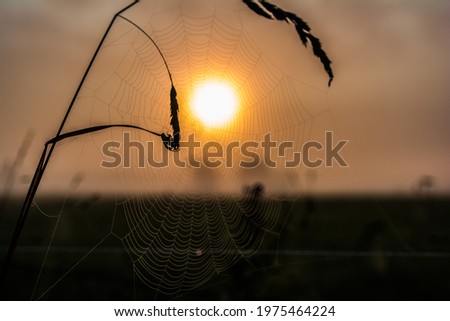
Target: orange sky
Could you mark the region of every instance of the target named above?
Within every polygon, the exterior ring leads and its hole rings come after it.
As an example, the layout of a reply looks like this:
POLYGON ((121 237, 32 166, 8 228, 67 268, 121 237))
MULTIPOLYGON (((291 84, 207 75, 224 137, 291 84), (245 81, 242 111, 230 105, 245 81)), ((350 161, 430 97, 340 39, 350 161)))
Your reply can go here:
MULTIPOLYGON (((450 135, 450 95, 448 88, 450 73, 448 29, 450 10, 448 1, 367 1, 363 3, 351 0, 301 1, 273 0, 281 7, 295 12, 309 22, 314 34, 320 38, 333 63, 335 79, 330 89, 326 88, 327 77, 316 58, 299 44, 294 30, 277 22, 269 21, 254 15, 243 5, 239 15, 248 14, 244 28, 257 44, 268 44, 261 51, 269 62, 275 62, 284 75, 304 67, 301 80, 314 89, 322 90, 316 99, 314 94, 305 93, 305 108, 316 113, 313 122, 306 122, 298 128, 308 128, 308 136, 319 140, 328 129, 334 131, 338 139, 350 140, 344 154, 350 168, 323 168, 316 171, 269 171, 259 168, 252 173, 236 171, 226 181, 240 184, 258 179, 277 189, 290 189, 339 193, 379 192, 384 193, 410 193, 423 175, 434 176, 434 191, 448 194, 450 190, 449 150, 447 140, 450 135), (282 52, 277 48, 287 39, 294 40, 282 52), (266 32, 258 32, 258 27, 270 25, 266 32), (320 102, 319 109, 312 109, 316 100, 320 102), (283 32, 283 37, 277 37, 277 32, 283 32)), ((21 191, 26 187, 27 177, 32 174, 44 142, 54 135, 87 64, 112 15, 127 3, 114 1, 57 1, 43 0, 28 2, 5 0, 0 5, 0 91, 2 114, 0 144, 2 148, 0 182, 4 181, 8 167, 14 160, 28 129, 34 129, 33 144, 21 168, 14 189, 21 191)), ((82 173, 89 188, 101 190, 112 175, 98 170, 98 160, 85 164, 65 162, 61 155, 70 155, 72 161, 101 145, 104 136, 99 135, 92 146, 85 147, 77 143, 62 146, 55 158, 43 188, 50 190, 66 185, 77 172, 82 173), (69 175, 62 180, 61 172, 69 175)), ((156 13, 165 2, 145 0, 127 14, 150 31, 164 32, 163 24, 178 18, 172 13, 166 17, 156 13)), ((220 172, 203 171, 189 174, 182 180, 187 184, 217 188, 223 179, 220 172)), ((189 86, 183 83, 178 71, 172 70, 179 85, 181 99, 189 86)), ((166 174, 147 174, 141 183, 148 184, 156 179, 163 180, 166 174)), ((67 124, 75 129, 84 117, 80 106, 80 117, 67 124)), ((235 25, 234 18, 225 15, 221 18, 229 25, 235 25)), ((177 54, 168 58, 177 69, 177 54)), ((239 8, 239 1, 229 1, 229 7, 239 8)), ((248 117, 257 113, 249 109, 243 113, 248 117)), ((192 124, 185 124, 185 129, 195 130, 192 124)), ((286 113, 295 107, 286 105, 286 113)), ((162 48, 171 47, 163 42, 162 48)), ((261 131, 255 127, 253 133, 261 131)))

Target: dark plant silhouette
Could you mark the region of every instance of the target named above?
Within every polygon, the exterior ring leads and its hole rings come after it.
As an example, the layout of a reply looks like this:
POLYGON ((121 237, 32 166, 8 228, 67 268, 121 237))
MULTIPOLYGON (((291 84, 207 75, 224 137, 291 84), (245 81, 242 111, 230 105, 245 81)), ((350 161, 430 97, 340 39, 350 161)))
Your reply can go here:
MULTIPOLYGON (((155 134, 162 138, 165 147, 172 151, 177 151, 180 146, 180 128, 178 116, 178 105, 176 88, 175 88, 170 70, 167 62, 162 52, 159 47, 153 39, 138 25, 131 20, 125 17, 120 14, 116 15, 134 26, 145 35, 150 42, 152 42, 155 47, 158 51, 165 65, 169 78, 171 84, 170 99, 170 110, 171 120, 170 124, 173 130, 173 136, 169 134, 161 133, 163 134, 155 134)), ((137 129, 143 130, 150 133, 154 134, 155 133, 143 128, 135 127, 137 129)))
POLYGON ((268 13, 259 5, 255 2, 251 0, 243 0, 244 3, 251 9, 256 13, 266 18, 271 19, 272 19, 272 16, 268 13))
POLYGON ((178 120, 178 103, 176 97, 176 91, 169 68, 164 56, 158 46, 148 34, 134 22, 123 16, 121 14, 139 2, 139 0, 135 0, 133 3, 127 6, 115 14, 103 36, 80 82, 58 130, 56 136, 45 143, 43 151, 26 196, 9 247, 6 257, 4 261, 0 277, 0 285, 3 285, 10 264, 29 211, 45 171, 55 147, 58 142, 65 139, 99 131, 106 129, 115 127, 130 128, 141 130, 154 135, 160 136, 166 148, 172 151, 176 151, 179 149, 180 133, 180 128, 178 120), (117 18, 121 18, 134 26, 139 30, 154 44, 165 64, 171 85, 170 99, 171 103, 171 125, 173 129, 173 135, 162 133, 160 134, 142 127, 126 124, 120 124, 104 125, 85 128, 71 132, 63 133, 64 127, 82 87, 90 71, 105 40, 117 18))
POLYGON ((177 93, 175 88, 173 84, 172 85, 170 96, 171 112, 171 124, 173 131, 173 143, 168 146, 166 145, 169 149, 174 148, 172 149, 177 149, 179 148, 180 140, 180 127, 178 117, 178 111, 179 107, 177 99, 177 93))
POLYGON ((322 48, 321 42, 318 38, 311 34, 311 30, 306 22, 295 14, 284 10, 273 4, 263 0, 243 0, 244 3, 254 12, 261 16, 271 20, 275 19, 281 21, 286 21, 286 22, 294 25, 302 43, 307 48, 308 42, 311 44, 314 55, 319 58, 323 65, 323 66, 329 77, 328 87, 330 86, 334 76, 331 66, 331 62, 326 53, 322 48))

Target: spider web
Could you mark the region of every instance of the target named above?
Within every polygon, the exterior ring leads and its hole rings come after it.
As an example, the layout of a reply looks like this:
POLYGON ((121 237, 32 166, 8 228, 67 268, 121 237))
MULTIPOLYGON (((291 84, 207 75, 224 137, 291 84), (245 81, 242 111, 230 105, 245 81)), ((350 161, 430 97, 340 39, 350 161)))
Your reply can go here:
MULTIPOLYGON (((303 169, 267 168, 261 165, 248 169, 237 166, 244 157, 232 154, 232 166, 228 168, 196 168, 188 163, 192 157, 201 158, 201 150, 192 155, 183 147, 178 153, 167 153, 160 139, 137 130, 113 128, 103 132, 69 139, 58 144, 40 190, 53 192, 58 200, 47 201, 47 195, 38 195, 32 211, 49 235, 32 291, 32 299, 52 298, 65 289, 76 289, 75 276, 95 279, 90 283, 98 284, 101 272, 92 257, 106 257, 110 282, 116 282, 124 266, 128 269, 123 278, 133 280, 134 293, 116 294, 120 298, 136 297, 136 288, 143 284, 142 296, 146 297, 145 287, 154 295, 173 297, 202 286, 216 276, 225 273, 242 258, 257 270, 250 260, 264 244, 276 244, 289 217, 281 215, 282 200, 291 190, 300 189, 297 181, 306 174, 303 169), (106 141, 123 141, 125 132, 132 141, 152 144, 146 156, 159 160, 169 157, 169 165, 164 167, 139 166, 138 147, 132 150, 130 164, 112 169, 98 168, 105 156, 100 153, 106 141), (75 253, 69 257, 61 254, 63 248, 73 248, 75 253), (188 165, 183 167, 175 165, 175 157, 188 165), (268 236, 274 237, 275 241, 267 241, 268 236)), ((322 134, 321 130, 331 124, 326 94, 326 75, 322 74, 321 66, 299 44, 294 32, 282 23, 270 23, 254 14, 240 1, 165 1, 142 2, 117 19, 108 36, 78 97, 65 128, 66 132, 91 126, 125 124, 142 127, 160 133, 170 133, 170 79, 158 49, 148 38, 147 33, 159 47, 169 66, 178 95, 182 141, 192 135, 202 144, 213 141, 225 146, 233 142, 262 141, 269 131, 273 141, 293 141, 295 150, 300 150, 301 144, 322 134), (204 81, 218 79, 229 83, 238 94, 240 103, 236 120, 222 127, 206 128, 190 114, 190 100, 196 87, 204 81), (275 36, 273 46, 266 43, 275 36)))

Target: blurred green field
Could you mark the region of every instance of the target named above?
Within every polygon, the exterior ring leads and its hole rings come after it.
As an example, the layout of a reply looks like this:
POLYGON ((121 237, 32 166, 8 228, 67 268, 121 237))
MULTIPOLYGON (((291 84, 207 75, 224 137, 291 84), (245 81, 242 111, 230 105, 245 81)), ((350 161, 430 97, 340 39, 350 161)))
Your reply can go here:
MULTIPOLYGON (((130 257, 120 241, 112 237, 102 238, 110 232, 116 202, 98 197, 85 201, 74 199, 66 201, 64 214, 58 223, 58 234, 52 235, 57 217, 46 217, 35 208, 30 213, 3 290, 4 298, 10 300, 40 299, 45 300, 143 300, 163 299, 184 300, 450 300, 450 199, 444 198, 413 199, 409 198, 303 198, 280 200, 282 207, 281 219, 287 221, 280 235, 267 235, 260 251, 248 260, 241 260, 229 270, 194 290, 170 297, 166 297, 144 286, 134 276, 130 257), (52 255, 48 257, 40 278, 39 286, 35 287, 47 247, 53 235, 52 255), (63 276, 54 286, 42 292, 41 286, 54 283, 55 276, 63 276)), ((2 264, 16 221, 20 200, 9 201, 0 218, 0 255, 2 264)), ((40 202, 47 209, 45 213, 58 213, 62 200, 51 199, 40 202)))

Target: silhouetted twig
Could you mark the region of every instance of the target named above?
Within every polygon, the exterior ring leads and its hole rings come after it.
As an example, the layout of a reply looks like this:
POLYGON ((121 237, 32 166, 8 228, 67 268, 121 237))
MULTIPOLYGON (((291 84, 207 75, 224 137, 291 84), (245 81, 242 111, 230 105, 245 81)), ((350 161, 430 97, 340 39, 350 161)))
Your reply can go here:
POLYGON ((272 19, 272 16, 266 12, 263 8, 253 1, 251 0, 243 0, 244 3, 251 9, 256 13, 266 18, 271 19, 272 19))
POLYGON ((176 93, 171 74, 166 61, 159 48, 150 36, 136 24, 130 20, 120 15, 140 1, 136 0, 115 14, 103 36, 80 82, 57 132, 56 136, 48 141, 46 143, 29 188, 23 204, 15 230, 12 237, 6 257, 3 264, 0 276, 0 286, 3 286, 14 253, 17 246, 20 235, 25 223, 28 213, 33 201, 43 175, 48 164, 57 142, 67 138, 103 130, 107 128, 118 127, 132 128, 142 130, 161 137, 165 146, 172 151, 179 149, 179 143, 180 131, 177 114, 178 110, 178 104, 176 100, 176 93), (156 133, 144 128, 136 126, 124 124, 109 125, 90 127, 62 134, 63 129, 80 91, 102 46, 114 23, 119 16, 132 24, 147 36, 147 37, 156 47, 165 63, 169 76, 172 87, 171 94, 171 113, 172 119, 171 123, 174 130, 174 138, 169 135, 156 133))
POLYGON ((331 66, 331 61, 323 49, 319 39, 310 33, 311 29, 306 22, 295 14, 284 10, 273 4, 263 0, 243 0, 244 3, 253 11, 259 15, 269 19, 274 19, 287 22, 294 25, 302 43, 307 48, 308 42, 311 44, 314 55, 319 58, 323 66, 329 77, 328 87, 334 79, 334 75, 331 66))
POLYGON ((148 40, 152 42, 155 47, 158 51, 164 63, 169 76, 170 81, 171 85, 170 100, 171 120, 170 124, 171 124, 173 131, 173 137, 168 134, 161 134, 165 147, 171 151, 175 151, 179 149, 180 145, 180 129, 178 117, 178 108, 177 93, 173 81, 171 72, 167 62, 162 52, 156 42, 151 38, 149 34, 138 25, 131 20, 119 14, 118 16, 128 22, 134 26, 147 37, 148 40))

